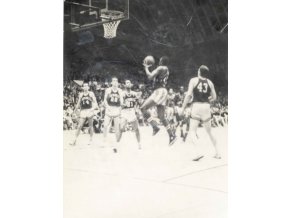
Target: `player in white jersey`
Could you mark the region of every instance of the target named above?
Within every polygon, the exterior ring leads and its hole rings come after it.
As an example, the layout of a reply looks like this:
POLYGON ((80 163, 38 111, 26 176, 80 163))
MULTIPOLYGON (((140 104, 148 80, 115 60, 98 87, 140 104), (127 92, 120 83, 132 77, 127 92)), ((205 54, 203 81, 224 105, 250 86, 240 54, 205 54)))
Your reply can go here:
MULTIPOLYGON (((104 141, 106 141, 107 135, 107 133, 112 122, 113 121, 114 122, 114 126, 117 144, 121 139, 120 134, 120 124, 121 106, 123 103, 122 90, 118 87, 119 83, 118 82, 118 78, 114 77, 112 77, 112 79, 111 83, 112 87, 107 88, 105 92, 104 99, 105 112, 104 123, 104 131, 103 133, 104 137, 104 141)), ((117 149, 114 143, 113 147, 113 151, 117 154, 117 149)))
POLYGON ((94 110, 99 108, 95 97, 95 96, 93 92, 89 91, 89 87, 88 83, 84 83, 83 86, 83 92, 80 94, 74 111, 75 111, 79 108, 81 109, 80 114, 79 122, 75 136, 75 137, 71 145, 75 145, 78 137, 82 128, 85 123, 86 120, 88 120, 89 126, 90 138, 90 142, 87 144, 91 144, 93 136, 93 122, 94 110))
POLYGON ((176 121, 177 123, 175 116, 174 104, 173 102, 169 102, 169 103, 165 110, 166 119, 168 120, 169 124, 171 127, 171 129, 175 132, 176 130, 176 126, 177 128, 176 121))
POLYGON ((138 120, 136 114, 136 109, 138 101, 138 94, 135 92, 131 90, 132 84, 130 80, 126 80, 125 83, 125 90, 122 95, 124 100, 123 101, 124 103, 122 107, 121 116, 121 131, 120 138, 123 132, 125 132, 125 129, 128 123, 132 126, 133 130, 135 133, 138 144, 138 148, 141 149, 140 138, 140 134, 138 120))
MULTIPOLYGON (((211 131, 211 119, 210 102, 215 101, 217 97, 213 83, 208 78, 209 70, 207 66, 201 65, 198 70, 198 76, 191 79, 189 83, 187 94, 184 100, 181 113, 183 113, 192 95, 193 96, 193 100, 191 112, 191 124, 190 126, 195 136, 199 124, 202 123, 210 138, 213 145, 215 149, 215 158, 220 159, 221 157, 218 149, 216 140, 211 131)), ((195 161, 199 159, 204 156, 199 156, 195 161)))

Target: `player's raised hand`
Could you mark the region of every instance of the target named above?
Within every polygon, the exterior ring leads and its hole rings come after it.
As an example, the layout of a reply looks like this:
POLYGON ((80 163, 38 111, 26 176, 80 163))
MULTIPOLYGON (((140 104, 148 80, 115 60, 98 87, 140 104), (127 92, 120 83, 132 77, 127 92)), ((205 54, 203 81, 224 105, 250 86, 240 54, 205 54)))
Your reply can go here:
POLYGON ((146 68, 148 68, 152 66, 153 65, 148 64, 144 62, 143 61, 143 66, 146 68))
POLYGON ((145 68, 149 68, 151 66, 155 63, 155 60, 153 56, 149 55, 150 56, 146 56, 143 61, 143 65, 145 68))

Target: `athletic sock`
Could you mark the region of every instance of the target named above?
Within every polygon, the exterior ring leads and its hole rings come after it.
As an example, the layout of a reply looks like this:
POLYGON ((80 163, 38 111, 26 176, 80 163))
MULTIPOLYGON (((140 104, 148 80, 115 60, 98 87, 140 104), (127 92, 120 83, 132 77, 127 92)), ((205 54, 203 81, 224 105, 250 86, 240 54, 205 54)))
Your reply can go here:
POLYGON ((183 138, 184 137, 183 130, 184 129, 181 129, 181 133, 180 137, 183 138))
POLYGON ((166 125, 164 125, 170 137, 174 136, 174 133, 170 125, 168 124, 166 125))
POLYGON ((188 133, 187 131, 184 135, 184 142, 186 140, 188 133))
POLYGON ((162 123, 166 129, 170 137, 174 136, 174 133, 168 121, 169 120, 164 119, 163 121, 162 119, 162 123))
POLYGON ((150 124, 153 128, 154 129, 160 129, 158 127, 158 123, 154 120, 153 119, 150 114, 149 112, 145 112, 143 116, 144 116, 144 117, 147 121, 147 122, 151 123, 150 124))

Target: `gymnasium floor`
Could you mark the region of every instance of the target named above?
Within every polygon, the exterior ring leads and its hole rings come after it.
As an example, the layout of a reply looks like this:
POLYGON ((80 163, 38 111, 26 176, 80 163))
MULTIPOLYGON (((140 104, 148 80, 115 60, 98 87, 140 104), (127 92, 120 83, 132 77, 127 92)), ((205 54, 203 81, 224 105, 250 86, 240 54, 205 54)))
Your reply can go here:
MULTIPOLYGON (((141 135, 144 149, 138 150, 134 133, 124 133, 118 154, 114 154, 109 146, 103 147, 101 134, 94 135, 94 145, 87 145, 89 135, 80 135, 77 145, 73 147, 69 145, 73 131, 64 131, 64 218, 227 218, 227 127, 213 129, 219 143, 222 159, 218 160, 212 158, 214 154, 213 149, 203 128, 198 130, 199 139, 198 146, 190 143, 184 143, 179 139, 172 147, 168 147, 168 136, 163 128, 156 137, 151 136, 152 130, 147 127, 141 127, 141 135), (198 153, 204 153, 205 157, 198 162, 191 161, 198 153)), ((108 138, 114 141, 114 135, 110 134, 108 138)))

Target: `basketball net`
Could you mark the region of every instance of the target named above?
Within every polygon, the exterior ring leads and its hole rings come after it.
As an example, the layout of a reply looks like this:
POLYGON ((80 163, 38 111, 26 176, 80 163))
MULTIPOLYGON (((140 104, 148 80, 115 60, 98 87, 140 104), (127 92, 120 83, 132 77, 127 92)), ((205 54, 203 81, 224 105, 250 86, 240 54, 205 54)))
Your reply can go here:
MULTIPOLYGON (((107 23, 103 23, 104 33, 104 38, 111 39, 111 38, 115 38, 116 36, 118 25, 120 24, 121 20, 116 20, 118 21, 112 21, 107 23)), ((102 21, 112 20, 115 19, 122 18, 124 15, 124 13, 119 11, 107 10, 103 10, 101 13, 102 21)))

